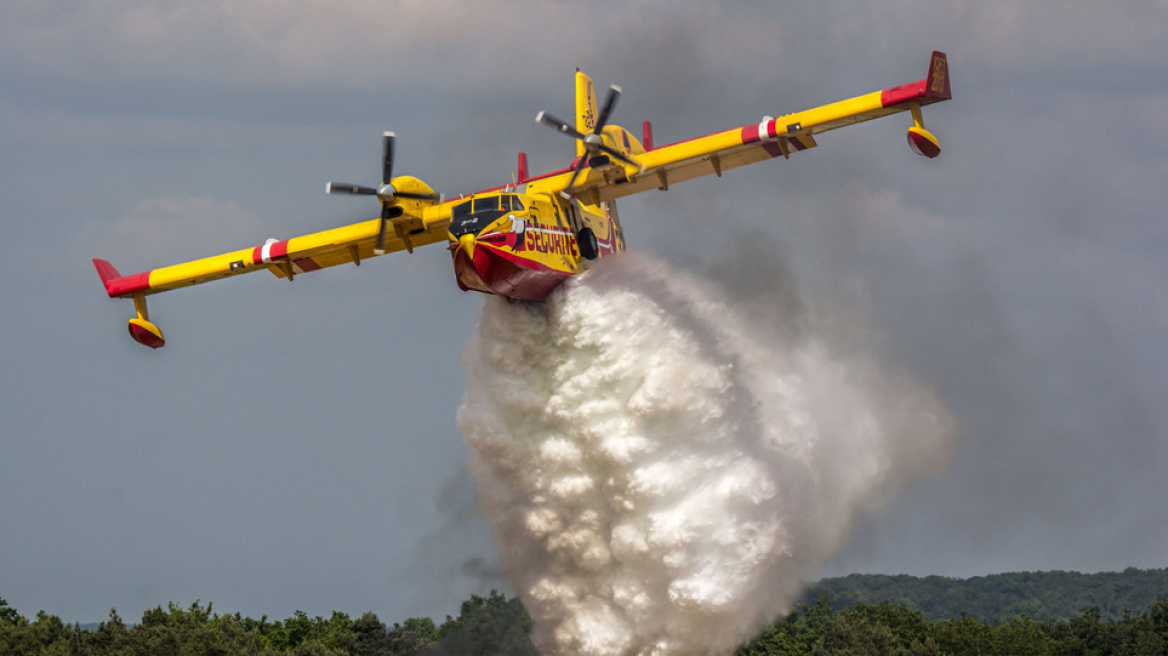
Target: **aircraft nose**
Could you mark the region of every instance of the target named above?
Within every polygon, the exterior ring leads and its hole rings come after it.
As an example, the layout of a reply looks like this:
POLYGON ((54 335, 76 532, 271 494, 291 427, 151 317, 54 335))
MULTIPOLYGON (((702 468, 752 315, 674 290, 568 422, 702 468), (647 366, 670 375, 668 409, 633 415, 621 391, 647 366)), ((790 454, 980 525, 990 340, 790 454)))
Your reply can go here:
POLYGON ((459 237, 459 242, 462 248, 466 253, 469 259, 473 262, 474 260, 474 254, 476 243, 476 236, 470 233, 466 233, 459 237))

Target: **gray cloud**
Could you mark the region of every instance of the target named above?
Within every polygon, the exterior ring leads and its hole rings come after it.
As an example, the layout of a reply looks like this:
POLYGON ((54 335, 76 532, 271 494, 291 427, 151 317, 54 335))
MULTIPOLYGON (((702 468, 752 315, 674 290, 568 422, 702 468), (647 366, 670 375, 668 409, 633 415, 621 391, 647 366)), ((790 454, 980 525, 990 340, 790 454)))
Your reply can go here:
POLYGON ((0 28, 0 595, 28 614, 39 608, 89 622, 116 605, 126 618, 165 601, 213 600, 219 609, 276 615, 374 610, 390 622, 418 612, 442 617, 481 581, 476 562, 495 562, 486 527, 472 522, 462 550, 437 551, 427 564, 450 592, 426 599, 402 574, 415 565, 418 546, 459 514, 434 506, 470 454, 453 425, 462 390, 457 355, 475 323, 481 299, 456 291, 445 254, 438 249, 298 278, 293 284, 258 275, 152 298, 151 309, 171 342, 148 354, 124 335, 129 305, 103 297, 87 257, 108 255, 125 272, 289 236, 372 215, 369 205, 320 193, 327 179, 367 180, 375 172, 379 131, 394 128, 402 167, 451 194, 508 180, 517 150, 528 150, 536 170, 562 166, 571 156, 568 142, 531 122, 537 109, 565 112, 575 66, 623 86, 618 121, 633 129, 652 118, 659 144, 923 77, 928 52, 948 50, 955 101, 927 109, 925 120, 946 146, 932 163, 911 155, 896 117, 823 136, 820 149, 621 202, 629 244, 691 269, 746 253, 726 275, 765 285, 748 248, 782 248, 797 299, 859 317, 891 360, 936 390, 958 421, 958 445, 948 474, 915 487, 870 522, 828 570, 965 574, 1062 567, 1082 570, 1164 565, 1167 96, 1151 81, 1163 79, 1165 12, 1160 4, 871 3, 845 8, 773 3, 22 3, 7 8, 0 28))

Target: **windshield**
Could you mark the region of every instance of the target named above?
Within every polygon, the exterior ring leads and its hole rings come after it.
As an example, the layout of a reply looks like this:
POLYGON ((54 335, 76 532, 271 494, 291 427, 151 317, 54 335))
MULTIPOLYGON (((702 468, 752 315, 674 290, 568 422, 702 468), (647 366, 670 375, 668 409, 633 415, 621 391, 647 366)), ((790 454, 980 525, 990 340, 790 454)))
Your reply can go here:
POLYGON ((452 235, 456 238, 466 234, 477 234, 504 214, 510 209, 512 203, 502 202, 499 195, 478 198, 459 204, 452 210, 452 219, 449 229, 452 235))

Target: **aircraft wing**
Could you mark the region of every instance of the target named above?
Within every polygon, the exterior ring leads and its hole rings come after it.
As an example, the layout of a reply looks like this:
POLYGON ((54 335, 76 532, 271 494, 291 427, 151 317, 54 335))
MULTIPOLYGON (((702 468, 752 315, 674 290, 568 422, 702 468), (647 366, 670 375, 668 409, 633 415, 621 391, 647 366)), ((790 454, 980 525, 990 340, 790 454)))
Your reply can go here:
MULTIPOLYGON (((120 275, 109 262, 99 259, 93 261, 110 298, 148 295, 265 269, 280 278, 291 279, 296 275, 347 263, 357 264, 379 254, 374 251, 382 218, 363 222, 280 241, 270 240, 265 244, 210 257, 125 276, 120 275)), ((384 252, 398 251, 446 240, 447 221, 425 223, 421 218, 404 217, 388 220, 384 252)))
POLYGON ((818 146, 815 137, 821 133, 900 112, 912 111, 915 126, 909 130, 909 145, 920 154, 933 158, 941 151, 938 141, 924 129, 920 107, 952 98, 945 53, 933 52, 928 75, 925 79, 823 106, 775 118, 767 117, 760 122, 657 148, 635 156, 642 169, 625 165, 624 173, 589 169, 575 184, 571 193, 596 202, 615 199, 651 189, 668 187, 679 182, 711 174, 720 176, 723 171, 781 156, 785 157, 818 146))
POLYGON ((416 213, 388 219, 376 219, 280 241, 271 239, 264 244, 193 261, 123 276, 107 260, 93 259, 94 265, 110 298, 133 298, 137 315, 129 321, 129 332, 134 341, 157 349, 166 343, 161 330, 149 320, 145 296, 265 269, 278 277, 291 280, 297 275, 347 263, 360 264, 363 260, 389 252, 404 250, 446 240, 450 214, 435 204, 422 210, 418 201, 408 201, 415 204, 416 213), (376 248, 383 221, 385 222, 384 249, 379 252, 376 248))

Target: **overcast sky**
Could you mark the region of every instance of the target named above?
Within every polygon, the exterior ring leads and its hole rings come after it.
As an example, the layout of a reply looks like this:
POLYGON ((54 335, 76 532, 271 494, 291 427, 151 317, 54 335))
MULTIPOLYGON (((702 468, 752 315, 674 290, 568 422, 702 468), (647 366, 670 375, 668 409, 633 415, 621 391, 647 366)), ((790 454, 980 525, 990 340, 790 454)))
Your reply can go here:
POLYGON ((132 303, 107 299, 89 258, 106 257, 125 274, 375 217, 368 199, 324 196, 326 180, 377 183, 381 130, 397 131, 398 173, 417 175, 448 195, 509 182, 518 150, 528 151, 533 172, 565 166, 572 144, 532 121, 538 110, 570 114, 575 66, 626 91, 613 120, 632 129, 651 118, 657 143, 667 143, 923 78, 932 49, 948 52, 955 100, 925 109, 926 124, 945 148, 934 162, 909 152, 904 115, 824 135, 815 151, 620 201, 628 244, 694 272, 717 268, 749 241, 782 253, 801 295, 865 323, 887 358, 933 389, 957 419, 957 445, 948 473, 909 488, 885 513, 867 520, 823 573, 876 572, 969 576, 1015 570, 1110 570, 1168 565, 1168 220, 1168 1, 1099 2, 1089 0, 826 3, 374 0, 204 1, 14 0, 0 12, 0 596, 28 616, 41 608, 68 621, 100 621, 114 605, 127 620, 167 602, 213 601, 219 611, 275 616, 374 611, 385 621, 452 613, 468 594, 502 585, 490 575, 498 555, 464 466, 470 452, 454 424, 464 385, 459 359, 484 299, 457 289, 447 253, 435 247, 283 281, 262 273, 150 298, 150 310, 169 344, 152 352, 127 337, 132 303))

